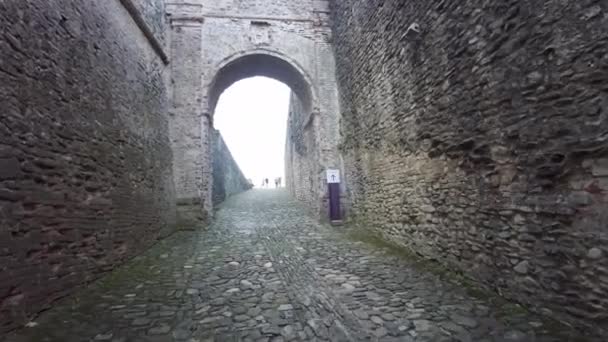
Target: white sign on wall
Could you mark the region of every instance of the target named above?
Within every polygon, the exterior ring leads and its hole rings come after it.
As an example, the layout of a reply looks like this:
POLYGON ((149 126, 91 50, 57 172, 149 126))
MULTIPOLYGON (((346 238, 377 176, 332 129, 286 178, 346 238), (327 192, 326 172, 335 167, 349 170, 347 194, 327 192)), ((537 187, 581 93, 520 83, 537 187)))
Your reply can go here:
POLYGON ((327 172, 327 183, 340 183, 340 174, 339 170, 333 169, 328 169, 327 172))

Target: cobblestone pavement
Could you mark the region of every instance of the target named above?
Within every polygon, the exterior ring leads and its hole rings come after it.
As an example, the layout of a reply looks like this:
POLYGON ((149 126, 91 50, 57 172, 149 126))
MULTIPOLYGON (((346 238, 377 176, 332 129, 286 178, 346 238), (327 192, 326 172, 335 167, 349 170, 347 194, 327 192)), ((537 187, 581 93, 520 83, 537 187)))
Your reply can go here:
POLYGON ((8 342, 23 341, 191 341, 516 341, 580 341, 580 337, 561 325, 547 323, 523 310, 513 310, 514 305, 498 307, 493 301, 468 294, 463 288, 432 273, 423 271, 411 261, 373 245, 351 239, 339 229, 319 224, 282 190, 255 190, 230 198, 219 211, 215 223, 206 231, 178 233, 158 244, 148 252, 35 319, 35 327, 25 328, 8 338, 8 342))

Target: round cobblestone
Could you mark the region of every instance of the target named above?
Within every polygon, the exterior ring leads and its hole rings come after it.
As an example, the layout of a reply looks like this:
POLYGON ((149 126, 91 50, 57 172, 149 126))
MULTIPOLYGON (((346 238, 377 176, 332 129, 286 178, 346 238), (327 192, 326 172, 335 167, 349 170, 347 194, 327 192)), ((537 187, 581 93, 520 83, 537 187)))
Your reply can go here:
POLYGON ((36 319, 32 327, 21 330, 8 337, 7 342, 36 341, 161 341, 373 341, 580 341, 580 335, 558 324, 542 324, 543 319, 522 310, 506 310, 491 300, 471 296, 465 289, 421 269, 413 262, 379 247, 351 239, 343 230, 320 224, 282 190, 256 190, 232 197, 223 204, 209 229, 178 233, 162 241, 146 253, 92 285, 78 295, 59 303, 36 319))

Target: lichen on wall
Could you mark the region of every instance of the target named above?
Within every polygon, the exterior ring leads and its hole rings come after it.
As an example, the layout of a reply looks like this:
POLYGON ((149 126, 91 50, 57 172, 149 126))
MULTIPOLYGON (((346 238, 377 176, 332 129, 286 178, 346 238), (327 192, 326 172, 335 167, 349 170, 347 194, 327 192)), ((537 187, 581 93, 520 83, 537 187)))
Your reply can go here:
POLYGON ((462 272, 503 295, 559 319, 602 333, 608 324, 608 217, 606 213, 608 186, 608 37, 608 7, 604 1, 546 1, 540 6, 534 2, 508 1, 379 1, 345 0, 332 2, 333 30, 341 104, 341 143, 353 219, 380 233, 383 237, 462 272), (418 23, 420 33, 407 28, 418 23))

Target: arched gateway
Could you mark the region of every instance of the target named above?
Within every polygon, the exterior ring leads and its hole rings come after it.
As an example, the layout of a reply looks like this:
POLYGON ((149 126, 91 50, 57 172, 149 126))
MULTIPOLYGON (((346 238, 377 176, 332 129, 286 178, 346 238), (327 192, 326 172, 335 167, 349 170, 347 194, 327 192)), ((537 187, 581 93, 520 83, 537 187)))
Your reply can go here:
POLYGON ((247 78, 257 76, 263 76, 271 78, 281 82, 287 85, 297 97, 307 113, 312 112, 313 107, 318 107, 316 92, 311 78, 297 62, 282 54, 277 52, 264 49, 257 49, 243 53, 239 53, 220 63, 214 76, 209 84, 207 84, 204 90, 207 94, 207 102, 209 113, 213 115, 215 108, 222 93, 233 84, 238 81, 247 78))
POLYGON ((179 80, 179 86, 174 89, 170 128, 174 159, 174 170, 178 211, 183 224, 194 224, 207 218, 212 212, 211 152, 210 143, 214 110, 223 91, 239 80, 255 76, 266 76, 285 83, 292 91, 287 137, 286 174, 288 187, 294 196, 307 204, 313 212, 321 213, 325 211, 326 193, 323 175, 326 169, 339 167, 337 148, 339 115, 333 51, 330 44, 329 13, 327 1, 271 2, 192 0, 182 3, 178 2, 168 5, 167 10, 172 27, 171 38, 172 80, 179 80))

